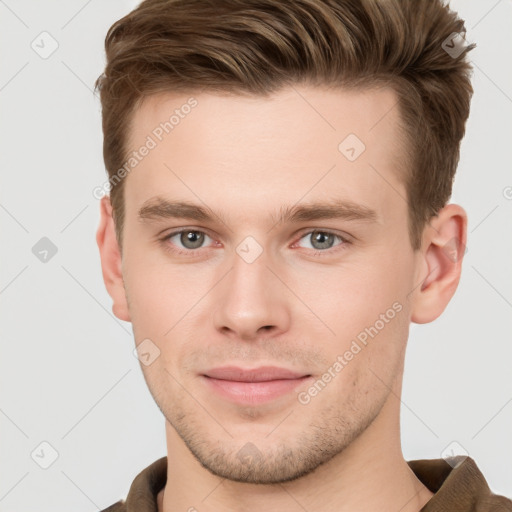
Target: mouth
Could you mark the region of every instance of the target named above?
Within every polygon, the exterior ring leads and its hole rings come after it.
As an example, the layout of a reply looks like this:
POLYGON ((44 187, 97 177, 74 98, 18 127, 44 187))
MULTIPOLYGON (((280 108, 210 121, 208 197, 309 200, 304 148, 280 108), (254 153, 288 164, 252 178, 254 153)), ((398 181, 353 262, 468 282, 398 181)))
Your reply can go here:
POLYGON ((270 401, 289 393, 312 378, 311 374, 307 374, 277 367, 261 367, 247 370, 234 366, 212 369, 201 375, 202 379, 207 387, 220 397, 242 405, 253 404, 258 404, 270 401))
POLYGON ((298 372, 283 368, 272 366, 264 366, 252 369, 245 369, 234 366, 227 366, 209 370, 203 374, 204 376, 216 379, 223 380, 243 382, 263 382, 277 380, 288 380, 300 378, 311 375, 304 373, 298 372))

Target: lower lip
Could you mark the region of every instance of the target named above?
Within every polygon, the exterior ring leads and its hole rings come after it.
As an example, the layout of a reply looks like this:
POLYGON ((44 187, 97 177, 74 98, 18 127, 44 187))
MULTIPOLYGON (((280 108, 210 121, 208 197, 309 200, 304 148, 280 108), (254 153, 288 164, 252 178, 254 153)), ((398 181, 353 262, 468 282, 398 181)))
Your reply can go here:
POLYGON ((207 385, 221 396, 237 403, 246 405, 249 404, 260 404, 277 398, 292 391, 300 385, 312 378, 311 376, 294 379, 286 379, 258 382, 242 382, 217 379, 205 376, 201 376, 207 385))

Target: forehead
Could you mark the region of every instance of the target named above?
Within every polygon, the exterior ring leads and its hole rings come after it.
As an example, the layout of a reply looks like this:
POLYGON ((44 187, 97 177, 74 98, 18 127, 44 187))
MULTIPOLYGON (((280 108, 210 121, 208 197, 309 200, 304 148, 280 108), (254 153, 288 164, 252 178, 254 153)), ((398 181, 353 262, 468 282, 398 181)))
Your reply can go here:
POLYGON ((402 153, 402 143, 398 128, 397 96, 390 88, 370 89, 359 91, 310 87, 288 87, 269 97, 201 93, 187 94, 163 93, 146 98, 133 116, 128 141, 128 152, 137 152, 145 146, 150 147, 129 172, 126 187, 130 202, 138 206, 152 197, 165 195, 193 200, 208 196, 213 203, 229 198, 233 206, 252 209, 251 198, 258 197, 260 207, 280 199, 282 204, 294 204, 302 197, 308 200, 327 198, 336 190, 336 197, 352 201, 364 198, 365 193, 381 194, 373 199, 384 203, 398 194, 405 197, 397 172, 402 153))
MULTIPOLYGON (((187 126, 194 122, 183 123, 188 118, 196 119, 199 123, 208 118, 209 126, 203 126, 205 132, 216 132, 220 135, 225 134, 234 128, 238 131, 243 127, 245 134, 270 133, 272 129, 278 130, 283 136, 292 130, 298 134, 301 128, 308 132, 318 131, 328 133, 338 132, 338 137, 344 131, 351 130, 360 136, 368 138, 373 131, 380 132, 386 131, 395 125, 398 119, 397 98, 395 91, 389 87, 377 87, 361 89, 350 89, 306 86, 289 86, 269 96, 241 95, 227 92, 211 93, 202 92, 191 94, 164 92, 147 96, 134 113, 128 134, 128 145, 136 144, 141 135, 153 134, 157 138, 167 135, 178 127, 180 132, 187 132, 187 126), (299 126, 296 121, 303 121, 299 126)), ((195 122, 194 131, 199 127, 195 122)))

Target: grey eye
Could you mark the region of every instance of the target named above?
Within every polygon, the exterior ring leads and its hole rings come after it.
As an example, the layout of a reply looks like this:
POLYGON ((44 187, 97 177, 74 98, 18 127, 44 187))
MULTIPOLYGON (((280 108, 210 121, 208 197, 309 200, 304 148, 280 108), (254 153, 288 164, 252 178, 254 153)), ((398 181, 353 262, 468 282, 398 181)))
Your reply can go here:
POLYGON ((305 235, 303 239, 305 238, 311 240, 311 248, 318 250, 323 250, 332 248, 334 246, 334 242, 336 238, 341 239, 338 235, 331 233, 319 230, 315 230, 305 235))
POLYGON ((205 234, 199 231, 186 230, 188 231, 183 231, 179 234, 180 238, 179 237, 180 242, 185 248, 190 249, 196 249, 201 247, 204 242, 205 234))

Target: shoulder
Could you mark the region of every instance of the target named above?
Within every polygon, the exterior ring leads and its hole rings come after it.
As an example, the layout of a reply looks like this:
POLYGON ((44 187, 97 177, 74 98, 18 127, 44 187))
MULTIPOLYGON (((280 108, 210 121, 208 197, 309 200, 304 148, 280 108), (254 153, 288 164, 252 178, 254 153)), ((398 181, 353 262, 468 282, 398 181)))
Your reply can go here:
POLYGON ((508 499, 508 498, 501 495, 492 494, 488 497, 486 497, 481 500, 481 504, 482 510, 485 510, 487 512, 512 512, 512 500, 508 499))
POLYGON ((512 500, 492 492, 484 476, 475 462, 471 457, 459 455, 445 459, 425 459, 410 461, 408 463, 418 479, 434 494, 421 511, 426 512, 432 512, 440 510, 457 510, 485 512, 512 512, 512 500))

